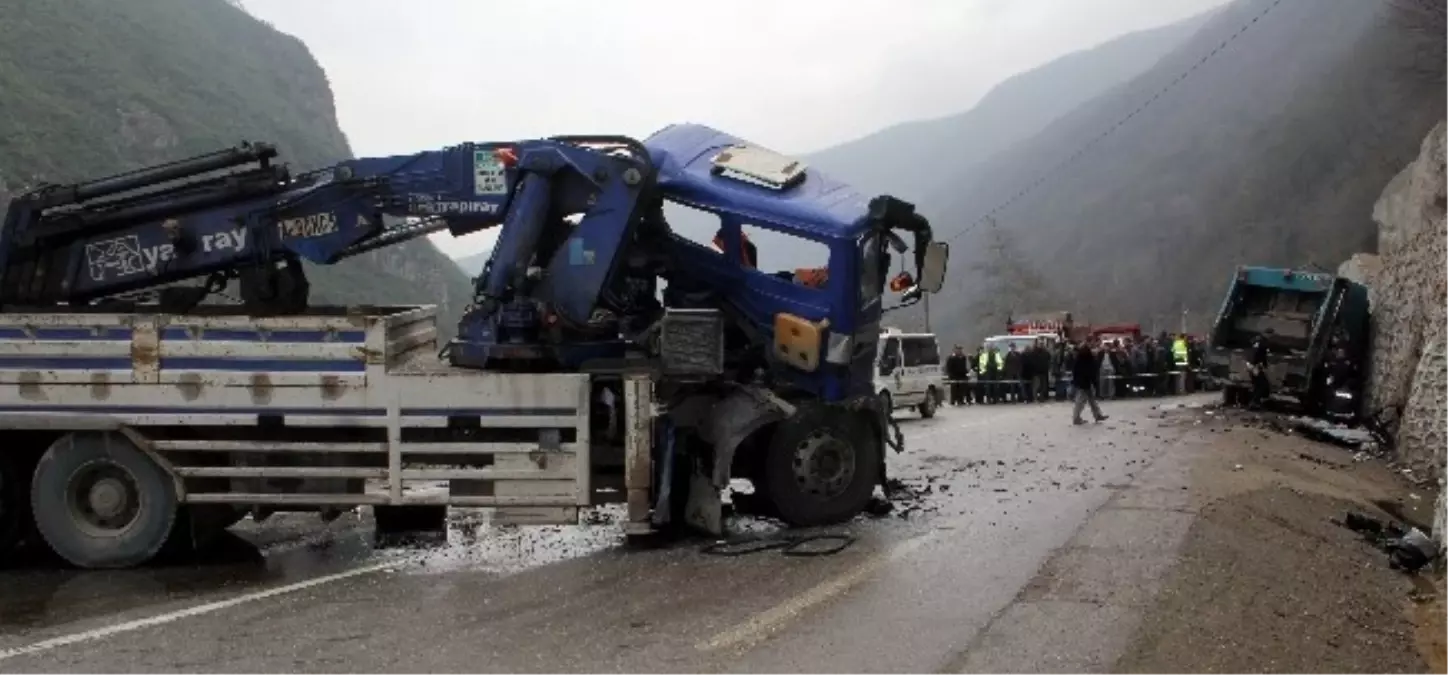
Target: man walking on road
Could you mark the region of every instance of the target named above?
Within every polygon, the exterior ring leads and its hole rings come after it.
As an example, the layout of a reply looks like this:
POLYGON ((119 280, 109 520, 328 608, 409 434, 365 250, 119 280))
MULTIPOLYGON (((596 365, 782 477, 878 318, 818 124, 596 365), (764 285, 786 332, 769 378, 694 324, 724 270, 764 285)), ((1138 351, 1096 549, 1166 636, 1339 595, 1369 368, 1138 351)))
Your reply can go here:
POLYGON ((1073 423, 1079 425, 1086 423, 1081 416, 1084 407, 1089 404, 1095 421, 1100 422, 1109 418, 1101 412, 1096 399, 1095 390, 1098 380, 1100 366, 1093 348, 1097 343, 1097 338, 1092 337, 1079 348, 1073 363, 1073 383, 1075 390, 1075 400, 1073 408, 1073 423))

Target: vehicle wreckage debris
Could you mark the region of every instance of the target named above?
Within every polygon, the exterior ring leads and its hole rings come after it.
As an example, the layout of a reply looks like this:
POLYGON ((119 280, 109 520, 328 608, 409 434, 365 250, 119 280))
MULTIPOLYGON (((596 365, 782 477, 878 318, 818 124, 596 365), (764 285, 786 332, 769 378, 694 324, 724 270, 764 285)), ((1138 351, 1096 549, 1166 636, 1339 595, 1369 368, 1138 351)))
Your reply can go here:
POLYGON ((1348 511, 1338 524, 1360 534, 1364 540, 1388 553, 1390 567, 1409 573, 1415 572, 1432 562, 1438 553, 1430 537, 1417 527, 1407 526, 1395 523, 1387 523, 1358 512, 1348 511))
POLYGON ((779 550, 782 555, 794 557, 817 557, 833 555, 845 550, 856 541, 855 537, 845 534, 818 534, 814 535, 795 535, 748 537, 717 541, 704 546, 699 550, 700 554, 727 557, 734 557, 752 554, 770 550, 779 550), (834 545, 815 548, 808 545, 818 542, 834 542, 834 545))

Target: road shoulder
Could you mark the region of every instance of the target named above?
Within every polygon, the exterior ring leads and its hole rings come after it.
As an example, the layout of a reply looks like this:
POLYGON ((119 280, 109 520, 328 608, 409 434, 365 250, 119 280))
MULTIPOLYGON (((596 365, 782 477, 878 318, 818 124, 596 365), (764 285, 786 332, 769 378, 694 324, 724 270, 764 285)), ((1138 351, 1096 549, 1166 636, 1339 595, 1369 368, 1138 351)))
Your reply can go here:
POLYGON ((1149 465, 1120 486, 1064 547, 1056 551, 1026 587, 942 670, 953 672, 1443 672, 1442 577, 1409 576, 1389 568, 1386 555, 1334 521, 1351 509, 1387 520, 1392 517, 1375 504, 1398 501, 1432 503, 1433 495, 1417 493, 1379 462, 1355 462, 1346 450, 1225 421, 1223 413, 1199 408, 1163 414, 1162 448, 1149 465))
POLYGON ((1178 558, 1128 646, 1111 670, 1130 672, 1426 672, 1443 672, 1442 641, 1434 647, 1421 638, 1444 633, 1442 612, 1426 612, 1417 604, 1434 602, 1435 584, 1427 572, 1412 577, 1389 568, 1387 556, 1338 523, 1349 509, 1388 521, 1393 517, 1378 505, 1386 503, 1432 503, 1433 496, 1410 487, 1379 461, 1358 462, 1340 448, 1245 425, 1220 412, 1182 416, 1176 421, 1195 429, 1190 457, 1190 509, 1198 514, 1186 534, 1178 558))

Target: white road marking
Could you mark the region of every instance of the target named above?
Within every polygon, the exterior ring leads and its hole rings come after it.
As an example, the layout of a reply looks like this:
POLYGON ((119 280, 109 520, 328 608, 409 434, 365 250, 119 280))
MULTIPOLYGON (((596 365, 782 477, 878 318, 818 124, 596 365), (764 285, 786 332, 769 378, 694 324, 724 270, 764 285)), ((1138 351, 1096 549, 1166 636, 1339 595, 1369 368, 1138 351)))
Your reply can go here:
POLYGON ((696 645, 696 649, 703 651, 713 651, 725 648, 747 647, 758 643, 807 610, 845 593, 863 582, 887 564, 907 556, 935 537, 932 533, 905 541, 882 553, 869 558, 856 567, 817 585, 804 592, 696 645))
POLYGON ((104 639, 112 636, 228 609, 241 605, 299 591, 333 582, 399 567, 407 561, 395 561, 351 570, 252 593, 245 594, 224 600, 200 605, 181 610, 48 639, 15 648, 0 650, 0 661, 51 650, 72 645, 104 639))

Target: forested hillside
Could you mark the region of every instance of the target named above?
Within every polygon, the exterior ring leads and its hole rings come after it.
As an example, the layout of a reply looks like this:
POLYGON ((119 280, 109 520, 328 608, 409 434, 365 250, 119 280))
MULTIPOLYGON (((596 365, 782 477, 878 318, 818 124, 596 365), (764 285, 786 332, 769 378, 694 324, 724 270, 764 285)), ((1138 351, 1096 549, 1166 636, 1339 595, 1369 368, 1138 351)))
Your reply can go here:
MULTIPOLYGON (((352 154, 338 124, 326 76, 300 40, 278 32, 224 0, 8 0, 0 4, 0 200, 41 183, 88 179, 211 151, 247 140, 274 142, 294 169, 316 168, 348 157, 352 154)), ((440 303, 450 326, 470 295, 469 283, 453 264, 428 242, 422 241, 366 255, 331 267, 309 269, 314 303, 440 303)))
POLYGON ((1038 132, 1057 119, 1104 92, 1151 68, 1158 59, 1174 50, 1205 23, 1210 13, 1163 27, 1125 35, 1094 48, 1076 52, 1010 78, 993 87, 972 109, 943 118, 910 122, 893 126, 859 139, 807 155, 810 164, 869 191, 887 193, 915 202, 952 188, 957 174, 966 167, 977 165, 1038 132))
MULTIPOLYGON (((1163 329, 1176 327, 1185 309, 1191 326, 1200 330, 1216 310, 1233 266, 1244 263, 1332 268, 1351 254, 1373 248, 1372 204, 1385 183, 1416 154, 1420 140, 1444 113, 1443 83, 1424 68, 1443 63, 1443 34, 1408 28, 1393 9, 1413 0, 1238 0, 1200 19, 1120 39, 1096 50, 1070 55, 1049 66, 1061 73, 1083 73, 1088 59, 1121 64, 1137 57, 1140 70, 1049 119, 1025 114, 1042 128, 1013 137, 983 112, 1012 89, 1005 84, 973 110, 946 121, 899 126, 862 141, 814 154, 813 164, 873 191, 890 191, 914 199, 953 245, 951 280, 931 305, 933 327, 955 341, 997 332, 1008 314, 1071 308, 1088 320, 1132 320, 1163 329), (1006 139, 993 155, 974 152, 999 136, 1006 139), (923 176, 934 177, 935 187, 919 191, 923 176)), ((1045 86, 1039 96, 1012 96, 1021 103, 999 106, 1003 112, 1033 110, 1027 102, 1076 101, 1045 86)), ((1039 72, 1016 77, 1016 82, 1060 82, 1039 72)), ((919 322, 919 310, 895 321, 919 322)))
MULTIPOLYGON (((990 210, 1025 190, 1029 191, 993 217, 1027 264, 1044 276, 1048 308, 1069 307, 1089 317, 1174 327, 1185 309, 1191 328, 1203 329, 1218 306, 1232 267, 1243 263, 1333 268, 1353 252, 1373 248, 1372 205, 1385 182, 1415 155, 1420 140, 1444 113, 1443 86, 1419 72, 1422 53, 1435 47, 1441 63, 1443 38, 1407 30, 1393 19, 1390 3, 1367 0, 1279 0, 1238 0, 1148 72, 1085 105, 984 164, 954 173, 956 184, 924 200, 948 229, 980 223, 990 210)), ((983 318, 1036 309, 1010 304, 1018 294, 996 279, 970 274, 982 267, 989 228, 977 225, 957 239, 957 269, 950 297, 933 307, 940 329, 978 335, 983 318)))

